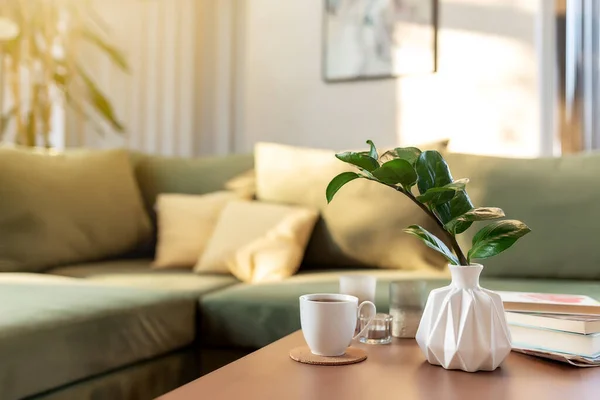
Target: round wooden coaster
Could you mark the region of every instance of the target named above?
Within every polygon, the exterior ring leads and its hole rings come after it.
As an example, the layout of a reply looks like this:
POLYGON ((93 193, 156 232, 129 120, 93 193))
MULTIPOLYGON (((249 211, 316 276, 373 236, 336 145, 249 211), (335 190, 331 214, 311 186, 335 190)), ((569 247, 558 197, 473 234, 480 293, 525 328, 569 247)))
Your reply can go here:
POLYGON ((292 359, 298 362, 306 364, 316 365, 331 366, 352 364, 361 362, 367 359, 367 354, 364 350, 354 347, 349 347, 344 355, 335 357, 329 357, 316 355, 311 352, 308 346, 301 346, 291 350, 289 354, 292 359))

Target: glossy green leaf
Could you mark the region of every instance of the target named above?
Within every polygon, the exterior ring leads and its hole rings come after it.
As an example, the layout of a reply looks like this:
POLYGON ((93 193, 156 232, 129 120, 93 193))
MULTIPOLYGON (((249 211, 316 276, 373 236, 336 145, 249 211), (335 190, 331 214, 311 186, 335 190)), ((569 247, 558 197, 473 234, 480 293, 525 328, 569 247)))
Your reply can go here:
POLYGON ((380 167, 377 160, 368 155, 354 152, 344 152, 336 154, 336 157, 342 161, 354 165, 367 171, 371 172, 380 167))
POLYGON ((395 148, 394 150, 398 158, 403 159, 407 161, 412 165, 414 165, 421 154, 421 150, 415 147, 407 147, 405 148, 395 148))
POLYGON ((462 222, 471 222, 478 221, 491 220, 501 218, 505 216, 505 215, 502 209, 493 207, 483 207, 470 210, 463 214, 455 218, 446 224, 445 227, 447 230, 455 234, 455 230, 458 225, 462 222))
POLYGON ((483 228, 473 237, 471 250, 468 253, 468 260, 475 259, 485 259, 496 255, 509 248, 519 239, 531 231, 529 227, 522 222, 517 220, 504 220, 489 224, 483 228))
POLYGON ((432 188, 428 190, 425 194, 417 196, 417 200, 423 203, 428 204, 432 207, 445 203, 451 200, 456 194, 456 190, 451 188, 443 187, 439 188, 432 188))
POLYGON ((367 140, 366 143, 370 146, 369 155, 372 158, 376 160, 378 160, 378 155, 377 150, 374 144, 371 140, 367 140))
MULTIPOLYGON (((458 217, 472 210, 474 207, 466 191, 460 191, 448 202, 437 206, 435 210, 436 214, 439 216, 441 221, 445 224, 458 217)), ((455 233, 458 234, 462 233, 468 229, 472 225, 473 221, 458 221, 455 227, 455 233)))
POLYGON ((420 149, 413 147, 407 147, 405 148, 397 148, 384 152, 380 158, 380 161, 384 162, 389 161, 395 159, 401 159, 405 160, 414 167, 416 161, 421 153, 420 149))
MULTIPOLYGON (((436 151, 425 151, 419 157, 415 165, 418 176, 417 186, 421 195, 433 187, 442 187, 449 184, 453 181, 449 168, 447 164, 440 153, 436 151)), ((465 190, 456 193, 448 202, 437 205, 434 210, 436 214, 444 224, 474 208, 472 203, 465 190)), ((461 221, 456 224, 456 232, 461 233, 470 227, 473 222, 467 221, 461 221)))
POLYGON ((400 159, 395 159, 385 163, 379 168, 373 171, 372 174, 376 179, 387 184, 394 185, 399 184, 406 188, 409 188, 415 184, 417 179, 416 171, 414 169, 407 161, 400 159))
POLYGON ((420 154, 415 164, 415 168, 418 176, 417 186, 421 195, 425 194, 429 189, 437 187, 442 187, 453 182, 451 174, 447 164, 440 153, 436 151, 425 151, 420 154))
POLYGON ((461 191, 465 189, 465 187, 469 180, 467 179, 461 179, 439 188, 434 187, 426 191, 423 195, 417 196, 417 200, 423 203, 428 203, 431 207, 450 201, 455 195, 457 191, 461 191))
POLYGON ((395 153, 394 150, 388 150, 381 154, 381 155, 379 158, 380 163, 384 163, 398 158, 395 153))
POLYGON ((326 194, 327 202, 330 203, 335 195, 344 185, 353 180, 360 178, 360 175, 354 172, 343 172, 332 179, 328 185, 326 189, 326 194))
POLYGON ((423 243, 432 249, 437 251, 443 255, 448 261, 454 265, 458 265, 459 263, 458 259, 451 251, 442 241, 432 234, 423 228, 417 225, 411 225, 403 231, 407 233, 417 237, 423 241, 423 243))

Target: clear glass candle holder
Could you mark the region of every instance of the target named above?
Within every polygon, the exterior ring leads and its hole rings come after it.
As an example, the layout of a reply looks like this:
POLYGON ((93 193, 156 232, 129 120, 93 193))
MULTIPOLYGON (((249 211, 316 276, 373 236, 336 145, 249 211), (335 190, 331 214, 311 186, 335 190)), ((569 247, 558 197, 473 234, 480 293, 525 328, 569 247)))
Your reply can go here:
POLYGON ((393 318, 392 331, 392 336, 400 338, 414 338, 415 336, 421 319, 428 294, 426 281, 421 280, 408 280, 404 281, 398 281, 390 283, 390 314, 393 318))
POLYGON ((372 344, 389 344, 392 340, 391 330, 392 322, 392 318, 389 314, 377 313, 371 321, 371 316, 361 316, 359 319, 359 328, 361 332, 369 324, 366 330, 360 335, 359 340, 361 343, 372 344))

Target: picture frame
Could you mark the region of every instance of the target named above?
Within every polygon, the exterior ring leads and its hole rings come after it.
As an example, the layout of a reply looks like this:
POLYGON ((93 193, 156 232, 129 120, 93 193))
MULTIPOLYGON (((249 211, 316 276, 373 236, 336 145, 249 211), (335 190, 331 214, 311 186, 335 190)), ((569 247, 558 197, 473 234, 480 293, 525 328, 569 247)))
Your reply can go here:
POLYGON ((322 30, 323 43, 322 48, 322 75, 325 82, 330 83, 393 78, 408 75, 434 73, 438 70, 438 0, 324 0, 322 30))

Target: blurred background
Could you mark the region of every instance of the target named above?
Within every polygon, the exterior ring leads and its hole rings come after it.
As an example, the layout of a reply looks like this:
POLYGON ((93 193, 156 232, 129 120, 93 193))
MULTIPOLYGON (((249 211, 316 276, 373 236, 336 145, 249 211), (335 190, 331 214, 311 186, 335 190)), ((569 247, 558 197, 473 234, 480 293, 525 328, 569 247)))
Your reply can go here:
POLYGON ((99 148, 124 147, 154 154, 186 156, 251 152, 256 141, 265 141, 338 150, 363 147, 365 138, 372 138, 381 148, 450 139, 450 149, 459 152, 521 157, 548 156, 595 149, 600 145, 600 28, 600 0, 250 0, 7 0, 0 2, 0 23, 2 136, 4 141, 61 148, 81 146, 99 148))

